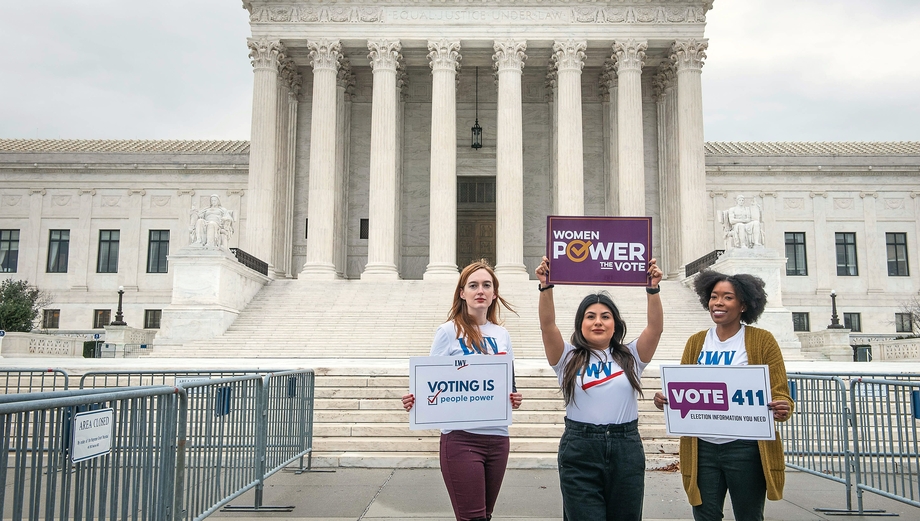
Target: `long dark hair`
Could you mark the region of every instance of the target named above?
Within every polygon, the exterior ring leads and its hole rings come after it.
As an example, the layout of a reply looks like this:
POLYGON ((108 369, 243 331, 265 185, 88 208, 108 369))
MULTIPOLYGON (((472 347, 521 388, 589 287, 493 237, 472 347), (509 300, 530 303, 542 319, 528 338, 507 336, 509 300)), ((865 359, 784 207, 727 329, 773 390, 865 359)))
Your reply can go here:
POLYGON ((496 297, 490 305, 487 311, 487 321, 497 325, 503 324, 500 317, 500 306, 504 306, 508 310, 514 312, 513 308, 502 298, 499 292, 499 282, 491 265, 484 258, 471 263, 462 270, 454 294, 453 303, 447 319, 454 322, 458 339, 463 338, 468 344, 481 353, 488 354, 485 348, 482 335, 479 326, 474 322, 469 314, 466 301, 460 298, 460 293, 472 274, 480 269, 487 270, 492 280, 492 286, 496 297))
POLYGON ((575 318, 575 328, 570 341, 575 350, 570 351, 564 364, 562 384, 562 391, 565 405, 575 402, 575 389, 578 373, 582 373, 582 383, 592 357, 597 357, 600 361, 600 356, 590 347, 581 330, 582 324, 588 307, 594 304, 599 303, 609 308, 613 316, 615 324, 614 333, 610 341, 609 350, 611 357, 623 370, 633 388, 641 395, 643 394, 639 379, 636 360, 623 342, 627 329, 618 309, 609 295, 604 291, 593 294, 587 295, 582 301, 577 310, 575 318))

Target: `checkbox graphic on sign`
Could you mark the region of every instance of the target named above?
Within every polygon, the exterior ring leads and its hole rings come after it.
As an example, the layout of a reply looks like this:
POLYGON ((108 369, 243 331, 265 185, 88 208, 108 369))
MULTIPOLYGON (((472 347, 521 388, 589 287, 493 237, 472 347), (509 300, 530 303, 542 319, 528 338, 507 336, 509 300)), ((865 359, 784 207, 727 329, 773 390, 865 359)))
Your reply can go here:
POLYGON ((437 405, 438 403, 438 397, 441 392, 440 390, 434 395, 432 395, 428 396, 427 400, 429 405, 437 405))

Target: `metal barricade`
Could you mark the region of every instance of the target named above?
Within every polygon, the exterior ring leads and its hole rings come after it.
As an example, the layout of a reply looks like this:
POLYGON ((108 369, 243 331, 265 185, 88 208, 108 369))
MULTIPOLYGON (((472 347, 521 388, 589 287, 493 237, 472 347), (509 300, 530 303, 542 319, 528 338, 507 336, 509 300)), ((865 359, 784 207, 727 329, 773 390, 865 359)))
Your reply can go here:
POLYGON ((0 390, 5 394, 39 392, 69 389, 69 376, 67 372, 61 369, 47 368, 0 368, 0 390))
POLYGON ((240 376, 262 375, 270 371, 265 369, 248 370, 244 369, 234 369, 232 370, 200 370, 178 371, 174 370, 162 371, 90 371, 85 373, 80 380, 80 388, 120 387, 127 386, 154 385, 181 385, 195 381, 203 381, 218 378, 226 378, 240 376))
POLYGON ((176 460, 176 421, 178 406, 176 388, 159 386, 155 387, 121 389, 109 392, 87 391, 65 391, 57 393, 25 394, 7 396, 0 405, 1 446, 0 463, 8 470, 0 475, 0 507, 5 519, 133 519, 141 521, 171 520, 176 460), (92 431, 93 439, 82 435, 87 429, 102 429, 92 431), (111 450, 106 451, 106 440, 111 450))
MULTIPOLYGON (((795 405, 794 412, 786 422, 776 422, 776 428, 783 442, 786 465, 791 468, 844 484, 846 497, 846 512, 852 511, 852 479, 847 417, 847 386, 839 377, 790 374, 788 380, 790 395, 795 405)), ((837 509, 819 508, 815 510, 827 512, 841 512, 837 509)))
POLYGON ((863 491, 867 491, 920 508, 920 438, 917 424, 920 417, 920 383, 900 380, 860 378, 851 382, 850 393, 857 495, 859 510, 863 511, 863 491))

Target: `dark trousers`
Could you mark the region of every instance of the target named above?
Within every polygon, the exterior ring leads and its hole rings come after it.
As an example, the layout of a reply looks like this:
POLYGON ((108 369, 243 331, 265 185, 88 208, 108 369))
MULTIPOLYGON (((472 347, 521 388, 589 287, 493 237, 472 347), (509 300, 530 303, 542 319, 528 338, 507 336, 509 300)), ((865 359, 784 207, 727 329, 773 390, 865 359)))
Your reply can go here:
POLYGON ((719 521, 723 519, 723 514, 726 491, 731 495, 733 513, 736 521, 762 521, 766 494, 766 484, 757 441, 738 440, 724 444, 713 444, 698 439, 697 483, 702 499, 701 505, 692 507, 695 521, 719 521))
POLYGON ((558 464, 565 521, 641 520, 644 494, 645 453, 635 421, 623 424, 596 425, 577 422, 566 418, 564 434, 561 439, 558 455, 558 464))
POLYGON ((440 436, 440 462, 441 472, 450 497, 457 521, 466 521, 491 517, 501 486, 509 454, 510 442, 508 437, 497 435, 480 435, 458 430, 440 436))

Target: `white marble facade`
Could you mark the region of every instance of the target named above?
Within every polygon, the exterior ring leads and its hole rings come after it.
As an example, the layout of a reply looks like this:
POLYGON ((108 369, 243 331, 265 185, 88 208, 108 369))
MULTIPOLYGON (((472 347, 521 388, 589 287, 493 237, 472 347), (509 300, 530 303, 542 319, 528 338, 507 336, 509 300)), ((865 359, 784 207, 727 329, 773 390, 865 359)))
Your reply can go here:
POLYGON ((837 289, 839 307, 862 314, 863 331, 892 332, 897 303, 920 290, 917 241, 920 236, 920 144, 703 144, 700 76, 705 56, 705 15, 713 2, 701 0, 644 0, 640 2, 468 1, 331 2, 245 1, 251 15, 250 59, 254 68, 252 142, 93 142, 0 140, 0 230, 19 230, 18 272, 0 275, 28 279, 55 293, 63 328, 86 329, 91 322, 89 307, 111 308, 112 288, 126 286, 126 315, 141 318, 145 309, 163 309, 169 304, 173 278, 166 273, 146 273, 149 230, 169 230, 170 252, 188 245, 189 209, 207 207, 212 193, 235 217, 230 243, 269 263, 271 278, 432 278, 455 276, 460 207, 454 207, 458 179, 495 179, 496 203, 476 208, 496 229, 495 258, 505 277, 528 277, 543 253, 547 214, 651 215, 654 223, 653 252, 670 277, 679 277, 684 264, 725 245, 718 214, 742 195, 762 209, 764 246, 784 253, 785 232, 805 233, 808 275, 783 277, 783 302, 789 311, 811 313, 812 329, 822 326, 829 290, 837 289), (833 233, 856 232, 859 276, 837 277, 833 233), (906 233, 910 275, 889 277, 885 257, 885 233, 906 233), (70 229, 70 264, 66 273, 46 273, 50 230, 70 229), (99 230, 121 230, 118 273, 97 273, 99 230), (470 148, 470 129, 477 114, 483 130, 483 148, 470 148), (368 238, 360 237, 362 219, 369 220, 368 238))

